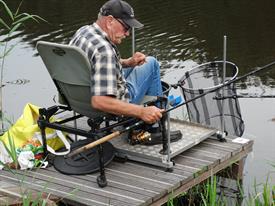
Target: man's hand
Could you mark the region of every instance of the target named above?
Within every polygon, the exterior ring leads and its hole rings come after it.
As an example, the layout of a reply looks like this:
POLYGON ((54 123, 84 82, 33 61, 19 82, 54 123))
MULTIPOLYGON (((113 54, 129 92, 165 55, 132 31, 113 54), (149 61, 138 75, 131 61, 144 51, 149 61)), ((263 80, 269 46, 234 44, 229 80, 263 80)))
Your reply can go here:
POLYGON ((149 107, 144 107, 141 112, 140 117, 143 121, 147 123, 152 124, 156 122, 161 119, 162 115, 162 112, 166 111, 164 109, 160 109, 154 106, 147 106, 149 107))
POLYGON ((143 53, 139 52, 135 52, 137 53, 133 54, 133 56, 127 59, 121 59, 121 62, 124 67, 133 67, 141 65, 145 63, 146 61, 146 57, 143 53))

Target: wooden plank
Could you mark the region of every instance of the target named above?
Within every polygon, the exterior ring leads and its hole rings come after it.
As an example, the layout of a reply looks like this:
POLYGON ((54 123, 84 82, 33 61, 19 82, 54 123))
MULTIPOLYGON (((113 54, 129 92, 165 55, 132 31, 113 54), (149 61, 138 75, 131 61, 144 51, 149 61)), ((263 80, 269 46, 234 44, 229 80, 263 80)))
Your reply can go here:
POLYGON ((190 149, 188 150, 178 156, 181 157, 192 159, 196 159, 201 161, 210 162, 208 163, 218 164, 219 162, 219 160, 215 157, 211 155, 205 154, 207 153, 202 153, 197 150, 194 150, 190 149))
POLYGON ((55 203, 59 198, 55 196, 52 195, 50 196, 49 197, 47 193, 45 193, 31 189, 27 190, 25 188, 9 183, 5 181, 1 181, 0 192, 0 194, 4 197, 0 198, 0 205, 21 205, 23 201, 23 197, 26 197, 31 200, 44 200, 49 206, 52 205, 56 205, 55 203))
POLYGON ((78 186, 82 186, 83 190, 87 191, 88 190, 92 193, 97 195, 99 191, 100 195, 112 197, 111 198, 123 201, 127 201, 127 199, 132 199, 139 202, 146 202, 149 198, 150 200, 150 195, 147 190, 147 192, 139 188, 135 187, 130 187, 130 185, 128 185, 128 189, 127 190, 127 185, 123 185, 115 183, 109 181, 108 177, 107 176, 108 183, 108 187, 103 188, 99 188, 97 184, 96 179, 98 174, 90 175, 84 175, 86 176, 80 175, 65 175, 54 171, 46 170, 40 170, 39 175, 38 174, 37 176, 35 172, 29 171, 30 175, 36 175, 36 178, 45 180, 48 178, 52 178, 55 183, 70 186, 70 185, 75 187, 78 186))
POLYGON ((215 148, 223 151, 227 151, 232 153, 232 155, 236 154, 242 150, 242 146, 241 148, 240 145, 225 142, 222 144, 221 144, 216 141, 206 141, 202 143, 202 145, 211 146, 213 148, 215 148))
POLYGON ((168 197, 169 198, 171 194, 174 198, 175 197, 184 192, 203 181, 210 177, 212 175, 216 174, 216 173, 232 164, 234 162, 236 162, 245 157, 248 153, 252 151, 252 147, 245 147, 247 148, 236 155, 222 162, 218 165, 216 167, 212 168, 204 173, 188 182, 187 182, 172 192, 174 193, 172 194, 171 193, 152 203, 151 206, 158 206, 163 204, 168 201, 168 197))
MULTIPOLYGON (((80 205, 93 205, 98 206, 107 205, 105 206, 114 205, 120 205, 125 206, 130 204, 135 205, 143 205, 145 204, 130 202, 132 203, 127 203, 113 199, 108 196, 96 195, 89 192, 88 190, 86 191, 81 190, 81 188, 75 188, 57 184, 50 184, 46 181, 38 180, 33 179, 35 178, 25 177, 25 181, 23 184, 25 189, 33 189, 40 190, 47 193, 51 194, 55 194, 57 196, 69 201, 70 202, 76 202, 80 205)), ((22 182, 16 178, 15 178, 13 174, 5 172, 5 174, 1 173, 0 177, 4 177, 9 181, 19 184, 22 184, 22 182)))
POLYGON ((209 138, 208 137, 207 141, 204 141, 204 143, 210 143, 219 145, 221 147, 228 147, 234 150, 236 150, 240 148, 240 144, 239 143, 235 143, 231 141, 234 140, 230 138, 226 138, 226 142, 221 142, 224 144, 220 144, 222 143, 218 140, 213 139, 209 138))
POLYGON ((179 156, 179 157, 174 159, 176 164, 185 165, 191 167, 189 168, 194 168, 194 170, 196 170, 200 169, 204 167, 207 167, 213 163, 211 161, 211 163, 203 161, 197 159, 193 159, 182 157, 184 156, 179 156))
POLYGON ((0 179, 0 188, 7 188, 14 187, 14 185, 9 182, 6 181, 2 179, 0 179))
POLYGON ((158 183, 167 186, 171 186, 175 185, 179 181, 181 177, 179 175, 171 173, 168 173, 162 170, 150 167, 137 164, 132 164, 128 162, 126 162, 123 164, 118 164, 114 162, 114 163, 109 164, 105 171, 111 171, 117 173, 121 173, 127 175, 134 176, 132 177, 146 179, 149 181, 157 182, 158 183))
POLYGON ((181 180, 182 179, 185 179, 189 177, 190 176, 192 176, 193 172, 191 172, 191 170, 194 171, 191 167, 191 169, 187 167, 178 166, 178 165, 176 162, 175 165, 173 167, 173 172, 171 173, 176 174, 178 174, 182 176, 181 180))
POLYGON ((191 177, 193 174, 198 172, 204 169, 203 167, 199 168, 195 168, 192 166, 190 166, 183 164, 176 163, 174 167, 173 166, 174 170, 177 169, 179 170, 177 171, 189 172, 191 177))
POLYGON ((225 143, 221 144, 216 144, 207 142, 203 142, 198 145, 202 148, 208 148, 212 151, 226 153, 230 153, 234 151, 234 148, 226 147, 223 146, 224 144, 225 143))
POLYGON ((224 150, 219 148, 215 146, 202 144, 197 145, 194 149, 191 150, 196 150, 201 152, 205 152, 207 155, 216 156, 216 158, 221 160, 222 161, 223 161, 231 157, 232 155, 233 154, 229 151, 224 150))
POLYGON ((9 191, 9 189, 15 187, 13 184, 9 183, 8 182, 4 180, 0 180, 0 206, 15 205, 20 205, 22 202, 21 196, 15 197, 7 194, 7 191, 9 191))
POLYGON ((208 159, 200 158, 199 158, 196 156, 195 156, 194 152, 192 156, 191 155, 184 152, 184 153, 181 154, 176 157, 177 158, 183 158, 189 161, 193 161, 198 163, 199 164, 203 165, 204 164, 210 164, 215 163, 213 162, 217 159, 212 159, 212 161, 208 159))
POLYGON ((42 170, 38 170, 41 172, 37 173, 30 171, 27 176, 34 177, 36 174, 35 178, 38 179, 61 185, 70 187, 75 188, 79 188, 79 190, 84 191, 88 191, 92 194, 110 197, 111 199, 115 199, 119 201, 130 203, 132 204, 150 202, 150 197, 144 194, 138 194, 136 190, 134 192, 125 190, 124 189, 123 187, 119 188, 113 187, 113 185, 109 183, 108 187, 103 188, 99 188, 96 181, 97 176, 96 175, 92 176, 90 174, 90 178, 84 179, 78 177, 82 177, 80 176, 70 176, 59 173, 47 173, 50 171, 42 170))
POLYGON ((11 197, 3 196, 1 194, 0 199, 0 206, 9 206, 22 205, 22 200, 20 199, 15 198, 11 197))
MULTIPOLYGON (((164 186, 160 184, 157 181, 156 183, 154 182, 148 181, 148 179, 140 178, 136 178, 130 175, 128 175, 124 173, 118 173, 110 171, 105 171, 108 183, 117 183, 119 180, 121 187, 125 187, 124 184, 127 184, 129 181, 129 185, 133 185, 138 186, 144 190, 150 190, 156 192, 154 193, 162 192, 164 187, 164 186), (124 181, 125 179, 125 183, 124 181)), ((80 178, 85 179, 89 179, 90 177, 94 178, 99 174, 97 173, 93 174, 77 176, 80 178)), ((51 171, 55 172, 58 172, 52 167, 46 169, 51 171)))
MULTIPOLYGON (((193 147, 195 148, 191 148, 190 151, 196 153, 202 154, 206 157, 215 158, 216 161, 218 161, 218 164, 223 157, 224 159, 224 156, 220 153, 219 153, 212 151, 208 150, 210 149, 198 147, 193 147)), ((228 158, 228 155, 227 156, 228 158)))

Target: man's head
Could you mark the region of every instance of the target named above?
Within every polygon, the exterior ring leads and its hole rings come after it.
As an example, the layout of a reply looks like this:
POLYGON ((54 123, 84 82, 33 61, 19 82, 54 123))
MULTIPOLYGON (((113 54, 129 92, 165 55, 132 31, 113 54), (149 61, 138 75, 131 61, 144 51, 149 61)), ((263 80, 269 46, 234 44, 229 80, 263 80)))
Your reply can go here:
POLYGON ((108 0, 101 8, 99 14, 104 20, 104 23, 99 26, 103 26, 103 28, 110 38, 115 44, 120 44, 123 38, 124 38, 129 35, 129 32, 130 28, 140 28, 144 26, 139 21, 135 19, 134 14, 133 8, 126 2, 121 0, 108 0))
POLYGON ((121 0, 109 0, 102 6, 100 10, 100 14, 103 16, 107 16, 111 15, 115 18, 122 20, 128 27, 135 28, 139 28, 143 27, 143 23, 142 25, 138 20, 135 19, 134 15, 134 11, 132 7, 126 2, 121 0))

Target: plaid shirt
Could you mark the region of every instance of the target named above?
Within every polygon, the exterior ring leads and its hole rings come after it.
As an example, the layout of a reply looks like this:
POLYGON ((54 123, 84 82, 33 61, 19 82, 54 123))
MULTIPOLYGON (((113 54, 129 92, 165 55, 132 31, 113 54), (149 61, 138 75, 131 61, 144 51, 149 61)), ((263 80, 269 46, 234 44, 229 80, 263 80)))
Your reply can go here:
POLYGON ((104 31, 95 23, 92 25, 87 25, 80 28, 73 37, 69 44, 74 45, 82 49, 87 55, 91 65, 91 96, 104 96, 109 95, 114 96, 118 99, 129 102, 129 94, 128 90, 126 86, 126 81, 122 73, 122 66, 120 62, 120 55, 118 51, 116 46, 111 42, 104 31))

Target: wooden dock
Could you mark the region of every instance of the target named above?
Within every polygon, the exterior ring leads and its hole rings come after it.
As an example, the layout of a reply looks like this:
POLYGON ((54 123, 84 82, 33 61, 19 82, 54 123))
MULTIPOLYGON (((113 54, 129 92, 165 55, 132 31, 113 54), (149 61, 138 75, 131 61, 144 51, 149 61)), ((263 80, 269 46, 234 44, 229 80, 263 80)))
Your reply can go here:
MULTIPOLYGON (((43 192, 43 194, 50 194, 49 199, 57 199, 70 205, 87 205, 91 206, 114 205, 122 206, 151 205, 159 206, 166 202, 170 197, 174 197, 198 184, 212 175, 231 166, 234 163, 242 162, 243 158, 245 158, 252 149, 253 141, 250 141, 244 144, 237 143, 233 143, 231 137, 227 138, 227 142, 220 142, 216 139, 211 137, 174 158, 175 164, 173 172, 167 172, 160 168, 131 161, 122 162, 112 161, 106 168, 106 175, 108 183, 108 187, 102 188, 98 187, 96 181, 97 173, 79 176, 75 175, 71 176, 61 174, 52 167, 41 169, 26 171, 14 171, 15 175, 8 171, 0 171, 0 202, 3 195, 8 196, 20 194, 18 190, 14 190, 15 186, 22 191, 28 191, 28 189, 34 191, 43 192)), ((237 172, 241 179, 242 172, 242 168, 240 165, 237 172)))

